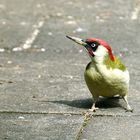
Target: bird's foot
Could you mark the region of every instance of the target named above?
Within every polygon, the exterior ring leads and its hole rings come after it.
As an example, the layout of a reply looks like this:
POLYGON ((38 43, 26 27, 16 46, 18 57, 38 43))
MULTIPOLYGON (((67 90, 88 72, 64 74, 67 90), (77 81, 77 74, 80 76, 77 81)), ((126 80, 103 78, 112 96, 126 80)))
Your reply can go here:
POLYGON ((92 107, 92 108, 88 110, 85 112, 83 112, 83 115, 86 117, 92 117, 94 113, 94 111, 95 113, 97 109, 100 109, 96 107, 92 107))
POLYGON ((92 107, 92 108, 88 110, 91 112, 96 112, 96 110, 100 109, 96 107, 92 107))
POLYGON ((127 99, 127 95, 122 97, 126 104, 126 112, 133 112, 133 110, 130 106, 127 99))
POLYGON ((126 109, 126 112, 133 112, 134 111, 129 105, 126 109))

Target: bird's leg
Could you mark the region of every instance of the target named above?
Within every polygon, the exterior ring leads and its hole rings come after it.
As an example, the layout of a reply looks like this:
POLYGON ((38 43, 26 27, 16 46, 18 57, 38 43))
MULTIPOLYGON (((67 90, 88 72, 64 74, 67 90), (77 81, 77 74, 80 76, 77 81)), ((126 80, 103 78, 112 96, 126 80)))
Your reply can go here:
POLYGON ((99 97, 95 97, 94 95, 93 100, 93 104, 91 108, 90 110, 89 108, 89 111, 96 112, 97 109, 100 109, 98 108, 96 108, 95 105, 98 100, 99 97))
POLYGON ((133 110, 130 106, 127 99, 127 95, 122 97, 126 104, 126 110, 130 112, 133 112, 133 110))

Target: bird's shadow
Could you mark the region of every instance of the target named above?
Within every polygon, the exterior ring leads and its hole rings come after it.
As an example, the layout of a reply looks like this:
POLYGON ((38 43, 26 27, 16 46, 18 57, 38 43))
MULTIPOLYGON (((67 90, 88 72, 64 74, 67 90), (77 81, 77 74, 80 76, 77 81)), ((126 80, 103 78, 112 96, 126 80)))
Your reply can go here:
MULTIPOLYGON (((73 101, 65 100, 50 101, 48 102, 52 102, 54 103, 67 105, 72 107, 81 108, 88 109, 92 107, 93 101, 91 98, 87 98, 88 99, 71 100, 73 101)), ((98 102, 96 103, 96 107, 103 108, 105 109, 106 107, 106 109, 109 108, 122 107, 120 103, 119 102, 120 97, 119 99, 119 97, 107 98, 102 98, 104 97, 100 98, 98 102)))

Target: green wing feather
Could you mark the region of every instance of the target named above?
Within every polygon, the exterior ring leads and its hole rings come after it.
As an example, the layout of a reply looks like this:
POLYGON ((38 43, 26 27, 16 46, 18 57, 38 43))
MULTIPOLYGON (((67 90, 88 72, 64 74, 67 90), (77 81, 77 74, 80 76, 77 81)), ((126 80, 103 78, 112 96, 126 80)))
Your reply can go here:
POLYGON ((126 67, 121 61, 118 57, 115 57, 115 61, 112 61, 109 56, 105 56, 104 63, 107 67, 109 69, 110 68, 115 69, 116 68, 121 70, 124 71, 126 70, 126 67))

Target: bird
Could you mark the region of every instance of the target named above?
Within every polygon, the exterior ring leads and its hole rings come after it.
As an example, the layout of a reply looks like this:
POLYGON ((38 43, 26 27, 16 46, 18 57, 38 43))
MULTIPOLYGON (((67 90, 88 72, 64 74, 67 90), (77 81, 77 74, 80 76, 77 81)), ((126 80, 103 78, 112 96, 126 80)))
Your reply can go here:
POLYGON ((94 38, 89 38, 84 40, 80 38, 66 35, 66 37, 84 47, 89 56, 91 61, 88 63, 85 69, 84 74, 84 78, 88 88, 92 96, 93 102, 92 106, 89 110, 93 112, 94 112, 99 108, 95 106, 100 97, 105 97, 110 98, 118 96, 122 98, 125 102, 125 107, 126 111, 132 112, 133 110, 130 106, 128 102, 129 82, 130 78, 128 69, 127 68, 121 61, 119 57, 114 56, 111 46, 106 42, 100 39, 94 38))

